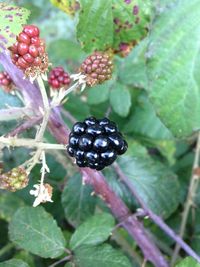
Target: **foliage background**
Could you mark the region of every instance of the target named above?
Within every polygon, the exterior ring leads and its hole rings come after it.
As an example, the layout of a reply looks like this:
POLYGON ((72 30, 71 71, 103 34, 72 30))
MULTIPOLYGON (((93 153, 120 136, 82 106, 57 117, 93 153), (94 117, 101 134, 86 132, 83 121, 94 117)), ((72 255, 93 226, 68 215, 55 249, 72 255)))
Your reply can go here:
MULTIPOLYGON (((131 180, 138 193, 153 211, 163 217, 174 230, 178 231, 181 219, 181 214, 185 200, 194 157, 195 131, 199 129, 199 118, 200 114, 197 53, 199 52, 198 39, 200 28, 196 27, 200 10, 197 6, 197 0, 189 4, 185 1, 155 1, 152 7, 147 0, 144 9, 144 13, 141 19, 143 27, 125 36, 126 41, 132 43, 132 35, 138 40, 145 36, 126 58, 115 56, 115 70, 113 79, 102 85, 91 89, 86 89, 83 94, 71 94, 64 108, 78 120, 82 120, 89 115, 93 115, 99 118, 109 114, 110 119, 114 120, 129 141, 129 149, 127 154, 120 158, 118 162, 123 170, 131 180), (146 34, 144 27, 147 17, 150 24, 150 33, 146 34), (166 4, 169 9, 161 17, 160 15, 166 4), (173 3, 177 8, 175 13, 170 13, 173 3), (195 29, 192 39, 188 38, 191 29, 195 29), (176 24, 182 17, 186 18, 177 26, 176 24), (192 11, 196 11, 190 24, 192 11), (152 11, 153 6, 157 10, 152 11), (189 16, 186 10, 190 10, 189 16)), ((34 169, 28 187, 16 193, 1 192, 0 199, 0 262, 13 258, 22 260, 28 264, 17 263, 10 266, 32 266, 43 267, 48 266, 56 260, 49 259, 63 256, 65 246, 74 250, 78 266, 101 266, 106 263, 101 261, 105 252, 113 259, 113 266, 140 266, 142 255, 127 233, 121 230, 116 230, 110 239, 109 234, 114 227, 113 217, 104 214, 102 225, 106 225, 105 229, 100 229, 98 214, 100 211, 109 212, 102 200, 95 196, 91 196, 92 189, 81 184, 81 178, 76 169, 64 155, 56 152, 48 154, 47 161, 51 171, 46 179, 54 188, 53 204, 44 204, 44 209, 52 215, 47 215, 43 208, 26 208, 31 207, 33 200, 29 193, 30 188, 39 180, 39 166, 34 169), (94 214, 96 214, 95 223, 91 222, 86 227, 86 233, 93 225, 95 233, 100 235, 84 243, 77 249, 75 229, 94 214), (34 240, 29 229, 24 228, 24 221, 38 229, 48 238, 34 240), (91 256, 92 260, 99 258, 99 263, 86 262, 87 255, 91 256), (25 235, 28 239, 22 242, 18 234, 26 230, 25 235), (131 255, 130 250, 135 251, 136 255, 131 255), (53 223, 53 216, 59 226, 53 223), (54 243, 53 251, 49 250, 54 243)), ((97 38, 96 48, 104 49, 111 46, 117 48, 120 42, 124 38, 123 34, 110 36, 113 29, 112 14, 108 13, 110 1, 81 1, 86 7, 101 3, 102 7, 101 14, 105 15, 105 25, 102 25, 98 32, 94 33, 91 20, 96 18, 81 15, 78 22, 78 16, 72 18, 46 0, 38 1, 12 1, 31 10, 29 22, 40 27, 42 37, 46 40, 48 54, 53 66, 61 65, 71 73, 75 73, 83 59, 95 48, 91 38, 97 38), (101 44, 101 34, 107 36, 101 44), (103 26, 108 33, 101 32, 103 26), (83 46, 77 40, 76 33, 83 46)), ((200 196, 198 192, 195 197, 195 206, 190 214, 184 238, 199 255, 200 253, 199 239, 200 235, 200 225, 199 210, 200 196)), ((116 175, 111 167, 103 171, 110 185, 135 213, 137 205, 127 188, 116 179, 116 175)), ((155 242, 170 260, 174 242, 147 219, 144 223, 151 233, 155 242)), ((20 148, 10 151, 6 149, 0 152, 6 170, 18 165, 27 159, 30 151, 20 148)), ((0 90, 0 108, 5 107, 5 103, 10 105, 21 106, 20 102, 16 97, 8 95, 0 90)), ((4 134, 15 127, 18 122, 13 122, 0 123, 0 135, 4 134)), ((63 117, 68 125, 73 125, 66 112, 63 117)), ((35 132, 31 129, 24 136, 33 137, 35 132)), ((50 142, 54 141, 50 135, 46 133, 45 138, 50 142)), ((130 14, 126 13, 122 8, 123 13, 129 18, 130 14)), ((85 233, 80 231, 78 239, 85 233)), ((118 1, 113 1, 114 5, 119 5, 118 1)), ((181 257, 187 256, 182 252, 181 257)), ((142 5, 140 1, 135 1, 142 5)), ((151 266, 148 262, 146 266, 151 266)), ((64 266, 74 266, 68 264, 64 266)))

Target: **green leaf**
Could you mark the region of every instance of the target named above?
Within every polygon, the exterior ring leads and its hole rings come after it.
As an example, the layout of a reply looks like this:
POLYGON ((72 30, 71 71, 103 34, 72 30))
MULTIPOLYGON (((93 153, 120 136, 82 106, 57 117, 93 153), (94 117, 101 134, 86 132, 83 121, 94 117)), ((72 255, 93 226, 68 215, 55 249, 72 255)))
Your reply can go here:
POLYGON ((114 86, 116 87, 112 89, 110 95, 110 102, 113 109, 116 113, 122 117, 126 117, 128 115, 131 105, 131 96, 129 90, 123 85, 119 83, 118 83, 114 86))
POLYGON ((200 267, 200 265, 195 259, 191 257, 188 257, 183 260, 177 265, 175 266, 178 267, 200 267))
POLYGON ((128 258, 119 251, 115 249, 114 249, 109 245, 105 244, 100 246, 94 247, 86 247, 86 246, 78 248, 75 252, 75 263, 76 263, 78 267, 107 267, 131 267, 130 260, 129 262, 128 258))
POLYGON ((19 7, 13 5, 9 5, 5 3, 0 3, 0 27, 1 31, 0 38, 0 53, 3 49, 7 48, 13 44, 16 40, 16 36, 20 33, 22 29, 22 25, 25 24, 28 18, 30 13, 27 9, 19 7))
POLYGON ((140 88, 147 88, 147 83, 146 66, 146 62, 145 55, 147 43, 147 39, 142 40, 137 46, 133 48, 132 52, 125 58, 124 59, 120 59, 120 65, 118 71, 118 73, 120 80, 123 84, 130 85, 140 88))
POLYGON ((107 82, 106 82, 101 85, 98 85, 88 90, 88 104, 91 105, 97 105, 106 102, 109 98, 110 87, 113 85, 113 81, 111 80, 107 82))
POLYGON ((134 43, 140 40, 145 37, 147 33, 147 29, 149 26, 150 17, 152 12, 152 7, 153 3, 149 0, 144 1, 142 0, 133 0, 129 3, 126 3, 126 1, 112 0, 113 3, 112 8, 113 13, 114 31, 114 47, 118 47, 122 43, 134 43))
POLYGON ((65 216, 68 222, 73 225, 78 225, 86 220, 89 216, 93 215, 95 207, 96 201, 95 197, 91 196, 92 190, 93 191, 91 187, 87 185, 86 187, 82 182, 82 177, 78 174, 69 179, 62 194, 62 204, 65 212, 65 216))
POLYGON ((55 258, 63 254, 65 247, 66 242, 62 233, 60 229, 57 225, 56 222, 51 215, 44 210, 44 208, 40 207, 35 208, 29 207, 22 207, 15 213, 10 223, 9 228, 9 232, 11 241, 18 245, 22 248, 44 258, 55 258))
POLYGON ((81 246, 88 245, 97 245, 104 242, 106 240, 107 240, 110 235, 112 230, 113 230, 115 223, 114 219, 110 214, 106 213, 101 213, 103 214, 99 214, 95 215, 79 226, 76 230, 71 239, 70 244, 71 249, 74 250, 81 246))
POLYGON ((102 0, 95 0, 97 1, 89 0, 80 0, 81 8, 79 15, 79 22, 77 26, 77 37, 80 41, 82 45, 85 49, 85 51, 91 51, 95 49, 104 50, 112 46, 113 40, 113 29, 112 6, 112 1, 102 0))
POLYGON ((15 212, 19 207, 24 206, 24 203, 19 197, 12 193, 2 192, 1 191, 0 198, 0 218, 6 220, 6 221, 10 221, 11 218, 15 212))
POLYGON ((127 155, 119 158, 118 162, 121 168, 124 173, 130 180, 133 186, 141 198, 147 205, 150 208, 156 213, 160 215, 165 218, 169 217, 176 209, 179 203, 180 198, 179 189, 179 184, 176 175, 167 167, 158 161, 152 160, 145 150, 143 155, 138 155, 137 150, 141 151, 140 150, 140 145, 136 143, 131 143, 133 144, 129 144, 129 149, 127 155))
POLYGON ((196 130, 200 128, 200 101, 199 78, 199 54, 200 44, 199 40, 200 36, 200 6, 198 0, 190 1, 185 0, 181 1, 176 1, 167 8, 163 9, 155 18, 149 38, 148 50, 146 54, 148 58, 147 68, 149 85, 148 92, 157 114, 163 122, 172 132, 176 137, 185 137, 191 135, 196 130))
POLYGON ((173 139, 173 137, 171 133, 161 121, 158 116, 157 116, 153 107, 146 95, 142 94, 138 99, 137 104, 135 108, 132 113, 128 122, 124 127, 124 131, 128 133, 134 133, 138 135, 150 138, 158 141, 159 140, 168 140, 173 139))
POLYGON ((135 0, 128 4, 123 1, 114 0, 110 1, 104 0, 98 0, 94 1, 90 0, 80 0, 81 6, 81 10, 79 13, 79 22, 77 28, 77 36, 81 43, 85 51, 99 50, 103 50, 107 49, 111 47, 116 49, 120 49, 120 45, 127 44, 134 45, 136 41, 141 40, 147 34, 147 30, 150 19, 150 16, 152 12, 152 4, 150 0, 146 1, 139 0, 135 0))
POLYGON ((29 267, 29 265, 25 262, 21 260, 15 259, 10 259, 12 260, 5 261, 1 263, 0 262, 0 267, 29 267))

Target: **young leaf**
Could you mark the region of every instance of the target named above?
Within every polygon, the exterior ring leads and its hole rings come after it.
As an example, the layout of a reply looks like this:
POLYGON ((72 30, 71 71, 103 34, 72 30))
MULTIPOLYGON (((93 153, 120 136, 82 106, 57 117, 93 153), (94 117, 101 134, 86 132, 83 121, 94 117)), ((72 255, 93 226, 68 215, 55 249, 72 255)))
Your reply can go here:
POLYGON ((18 35, 22 29, 22 25, 25 24, 28 18, 30 13, 27 9, 19 7, 13 5, 9 5, 5 3, 0 3, 0 30, 1 28, 0 37, 0 52, 6 48, 7 48, 13 44, 16 40, 16 35, 18 35))
POLYGON ((131 96, 129 90, 123 85, 119 83, 118 82, 112 90, 111 89, 110 98, 110 102, 113 109, 116 113, 122 117, 126 117, 128 115, 131 105, 131 96))
POLYGON ((190 135, 196 130, 200 128, 200 98, 199 73, 199 53, 200 45, 199 41, 200 31, 200 9, 199 0, 192 1, 184 0, 182 1, 176 1, 167 8, 163 9, 161 13, 157 15, 151 28, 147 53, 148 61, 147 67, 149 84, 148 92, 157 114, 163 122, 172 132, 176 137, 185 137, 190 135))
POLYGON ((112 46, 113 40, 113 28, 112 5, 112 1, 102 0, 95 0, 97 1, 89 0, 80 0, 81 8, 79 15, 79 22, 77 28, 77 36, 85 50, 86 51, 91 51, 95 49, 104 50, 112 46))
POLYGON ((5 261, 0 263, 0 267, 29 267, 29 265, 25 262, 21 260, 15 259, 10 259, 12 260, 5 261))
POLYGON ((200 265, 196 260, 191 257, 188 257, 183 260, 177 265, 175 266, 178 267, 200 267, 200 265))
POLYGON ((35 254, 44 258, 55 258, 61 255, 64 251, 66 242, 60 228, 57 226, 56 222, 51 215, 44 210, 44 208, 40 207, 35 208, 29 207, 22 207, 15 213, 9 225, 10 240, 24 249, 29 251, 34 254, 35 254))
POLYGON ((93 189, 89 186, 83 185, 81 176, 78 174, 69 179, 64 190, 62 194, 62 203, 65 213, 66 220, 71 224, 74 225, 78 225, 84 221, 90 216, 93 215, 95 207, 96 201, 95 197, 91 196, 92 190, 93 189))
POLYGON ((110 235, 115 223, 114 219, 110 214, 106 213, 101 213, 103 214, 99 214, 95 215, 86 221, 81 225, 79 226, 73 235, 70 242, 70 246, 72 250, 74 250, 81 246, 88 245, 97 245, 104 242, 104 241, 108 239, 109 235, 110 235))
POLYGON ((103 244, 105 245, 90 247, 84 246, 79 248, 74 252, 75 254, 75 263, 76 263, 78 267, 107 267, 131 267, 131 264, 127 257, 124 255, 119 251, 113 248, 109 245, 107 244, 103 244))

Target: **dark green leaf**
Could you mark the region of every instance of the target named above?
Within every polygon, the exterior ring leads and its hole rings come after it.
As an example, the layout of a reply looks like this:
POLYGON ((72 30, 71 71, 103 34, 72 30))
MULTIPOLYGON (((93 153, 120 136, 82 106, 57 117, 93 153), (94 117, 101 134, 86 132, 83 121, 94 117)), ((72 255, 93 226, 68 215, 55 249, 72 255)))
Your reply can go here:
POLYGON ((113 109, 117 114, 123 117, 125 117, 128 115, 131 105, 131 96, 129 90, 123 85, 119 83, 118 82, 112 90, 111 89, 110 98, 110 102, 113 109))
POLYGON ((67 221, 73 225, 78 225, 84 221, 90 216, 93 215, 95 207, 96 200, 94 196, 91 196, 92 190, 92 188, 83 184, 81 176, 78 174, 69 179, 66 185, 62 195, 62 203, 67 221))
POLYGON ((117 250, 112 248, 110 245, 105 244, 100 246, 94 247, 86 247, 86 246, 78 248, 75 252, 75 263, 76 263, 78 267, 107 267, 131 267, 131 265, 127 257, 117 250))
POLYGON ((32 253, 40 256, 46 258, 55 258, 61 255, 64 251, 66 242, 62 233, 52 216, 48 213, 41 207, 34 208, 30 207, 22 207, 15 213, 10 223, 9 228, 10 239, 16 244, 32 253))
POLYGON ((200 6, 198 0, 190 1, 184 0, 182 1, 176 1, 167 8, 161 10, 160 14, 156 16, 150 33, 148 49, 147 53, 148 61, 147 67, 149 84, 148 92, 157 114, 163 122, 172 132, 176 137, 183 137, 191 135, 194 131, 200 128, 200 101, 199 76, 199 67, 198 58, 200 46, 199 42, 200 28, 200 6))
POLYGON ((79 226, 73 235, 70 242, 70 246, 72 250, 74 250, 81 246, 88 245, 97 245, 104 242, 106 240, 107 240, 110 235, 115 223, 114 219, 110 214, 106 213, 103 213, 95 215, 89 219, 79 226))
POLYGON ((147 88, 147 83, 146 66, 145 51, 146 53, 147 39, 142 40, 137 46, 133 48, 132 52, 125 58, 120 60, 121 63, 118 71, 119 75, 119 77, 122 83, 127 85, 131 85, 135 87, 142 88, 147 88))
POLYGON ((25 262, 21 260, 15 259, 10 259, 12 260, 5 261, 1 263, 0 262, 0 267, 29 267, 29 265, 25 262))
POLYGON ((148 98, 143 94, 138 98, 138 101, 136 107, 132 113, 132 114, 129 121, 125 126, 124 130, 128 133, 132 132, 138 135, 150 138, 156 140, 160 140, 173 139, 173 137, 171 133, 165 126, 157 116, 153 107, 148 98))
POLYGON ((0 218, 6 220, 6 221, 10 221, 11 218, 15 212, 19 207, 24 206, 24 202, 17 196, 15 194, 6 192, 1 192, 0 197, 0 218))
POLYGON ((88 104, 93 105, 101 104, 109 99, 109 96, 110 88, 113 83, 113 81, 111 80, 107 82, 106 82, 101 85, 98 85, 88 90, 88 104))

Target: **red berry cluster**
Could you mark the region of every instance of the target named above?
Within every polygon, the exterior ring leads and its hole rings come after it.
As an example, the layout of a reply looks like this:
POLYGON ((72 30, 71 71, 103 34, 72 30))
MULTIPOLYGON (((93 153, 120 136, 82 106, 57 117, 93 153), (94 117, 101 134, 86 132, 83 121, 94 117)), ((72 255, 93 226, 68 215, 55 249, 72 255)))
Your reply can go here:
POLYGON ((2 86, 5 91, 8 92, 12 91, 14 85, 11 78, 7 72, 5 71, 1 72, 0 73, 0 86, 2 86))
POLYGON ((86 74, 86 82, 88 86, 92 86, 103 83, 105 81, 111 79, 113 67, 113 64, 109 55, 103 52, 94 52, 92 55, 88 56, 82 64, 80 68, 81 74, 82 72, 85 76, 86 74))
POLYGON ((43 40, 41 40, 39 36, 40 32, 37 26, 31 25, 28 25, 24 26, 23 30, 19 35, 17 38, 17 41, 10 49, 12 53, 12 60, 15 65, 19 68, 23 70, 27 76, 33 76, 37 74, 37 70, 41 72, 45 72, 47 70, 48 66, 48 60, 47 56, 45 52, 45 45, 43 40), (32 75, 31 74, 32 71, 32 75))
POLYGON ((48 82, 51 87, 56 90, 57 88, 57 90, 63 87, 68 87, 71 81, 68 73, 64 71, 63 67, 54 67, 50 72, 48 78, 48 82))

